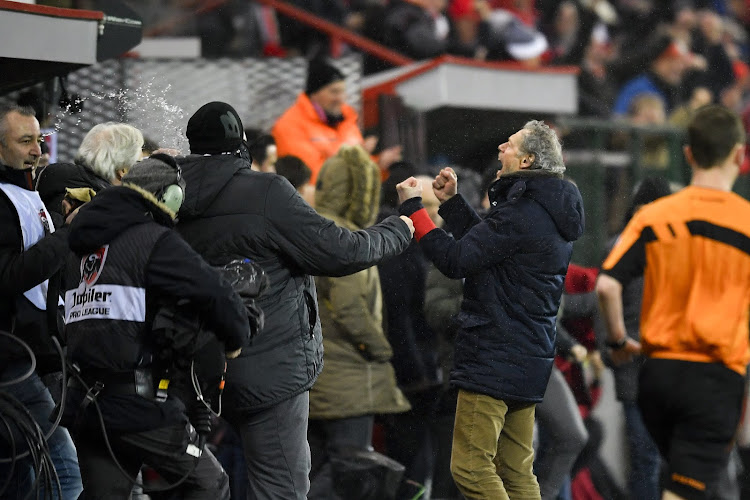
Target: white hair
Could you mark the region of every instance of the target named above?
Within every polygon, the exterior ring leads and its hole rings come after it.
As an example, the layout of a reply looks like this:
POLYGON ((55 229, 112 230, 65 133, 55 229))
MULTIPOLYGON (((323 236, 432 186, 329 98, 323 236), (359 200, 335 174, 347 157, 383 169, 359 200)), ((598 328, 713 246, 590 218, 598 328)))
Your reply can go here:
POLYGON ((563 160, 561 143, 556 133, 542 121, 533 120, 528 122, 524 125, 523 129, 529 132, 525 134, 519 149, 524 153, 534 155, 534 160, 532 168, 544 170, 556 174, 562 175, 565 171, 563 160))
POLYGON ((144 140, 143 136, 140 130, 128 124, 111 122, 95 125, 84 137, 76 155, 76 161, 93 170, 96 174, 110 182, 115 180, 117 171, 129 168, 140 159, 144 140))

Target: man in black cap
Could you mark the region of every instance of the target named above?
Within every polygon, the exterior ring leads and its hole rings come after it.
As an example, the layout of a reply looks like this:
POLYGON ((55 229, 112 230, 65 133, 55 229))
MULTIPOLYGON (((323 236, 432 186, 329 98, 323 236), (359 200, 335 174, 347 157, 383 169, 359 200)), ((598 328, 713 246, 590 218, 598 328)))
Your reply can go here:
MULTIPOLYGON (((272 130, 277 146, 278 156, 293 155, 302 159, 312 172, 310 183, 315 185, 318 173, 323 163, 330 157, 334 156, 342 145, 362 145, 371 154, 377 143, 377 137, 369 136, 364 139, 359 128, 357 111, 346 103, 346 86, 344 74, 336 67, 323 60, 316 59, 309 63, 308 74, 305 91, 299 95, 296 102, 277 121, 272 130)), ((401 149, 399 145, 383 150, 378 158, 379 167, 384 170, 400 157, 401 149)))
POLYGON ((305 499, 309 488, 310 454, 307 442, 308 392, 322 369, 323 357, 322 338, 313 276, 342 276, 365 269, 405 250, 411 240, 412 226, 409 220, 395 216, 367 229, 352 231, 339 227, 313 210, 285 178, 274 174, 251 170, 251 159, 243 158, 242 123, 235 110, 227 103, 213 102, 203 106, 189 120, 186 133, 192 154, 179 160, 187 183, 186 200, 180 212, 179 233, 210 263, 221 264, 229 258, 249 258, 262 266, 270 280, 269 287, 257 304, 265 313, 265 326, 238 358, 229 362, 223 415, 240 433, 248 468, 250 499, 305 499))

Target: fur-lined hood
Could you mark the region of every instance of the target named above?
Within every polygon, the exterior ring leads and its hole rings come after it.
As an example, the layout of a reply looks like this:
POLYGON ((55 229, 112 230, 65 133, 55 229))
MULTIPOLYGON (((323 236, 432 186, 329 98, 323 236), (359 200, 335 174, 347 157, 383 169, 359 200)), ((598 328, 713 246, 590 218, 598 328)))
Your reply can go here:
POLYGON ((78 255, 89 253, 111 242, 129 228, 140 224, 154 222, 170 228, 174 226, 174 213, 163 204, 157 201, 153 194, 131 184, 115 186, 102 190, 94 199, 83 206, 71 224, 69 239, 69 246, 78 255))
POLYGON ((380 172, 378 167, 372 160, 367 152, 361 146, 342 146, 338 153, 324 163, 318 178, 315 206, 317 211, 324 216, 345 221, 355 229, 366 228, 375 223, 380 201, 380 172))

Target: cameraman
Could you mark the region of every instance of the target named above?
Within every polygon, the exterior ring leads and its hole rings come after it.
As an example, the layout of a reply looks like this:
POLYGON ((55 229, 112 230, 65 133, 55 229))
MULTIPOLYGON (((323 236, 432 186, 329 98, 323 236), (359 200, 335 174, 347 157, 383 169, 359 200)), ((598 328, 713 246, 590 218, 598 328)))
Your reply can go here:
POLYGON ((142 464, 147 463, 172 484, 186 477, 182 485, 185 498, 209 498, 213 500, 229 498, 227 475, 209 451, 201 451, 196 431, 189 422, 184 402, 166 389, 153 365, 158 355, 152 323, 158 308, 166 301, 187 300, 205 323, 223 342, 228 358, 236 357, 249 339, 250 329, 244 305, 229 284, 222 280, 171 228, 184 196, 184 185, 179 167, 171 156, 157 154, 133 166, 123 180, 123 184, 103 191, 81 209, 71 226, 69 246, 80 259, 80 285, 65 293, 65 307, 68 360, 81 370, 72 379, 63 420, 72 432, 78 453, 86 498, 129 498, 132 484, 111 457, 112 452, 129 477, 135 477, 142 464), (111 450, 103 438, 101 426, 106 429, 111 450))

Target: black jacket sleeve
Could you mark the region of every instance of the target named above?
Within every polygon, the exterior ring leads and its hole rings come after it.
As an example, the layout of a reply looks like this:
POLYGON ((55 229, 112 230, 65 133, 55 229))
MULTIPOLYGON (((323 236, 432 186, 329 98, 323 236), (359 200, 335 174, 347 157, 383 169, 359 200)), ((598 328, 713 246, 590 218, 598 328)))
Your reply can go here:
POLYGON ((407 224, 394 215, 367 229, 352 231, 338 226, 332 221, 321 216, 301 198, 299 194, 286 180, 279 176, 270 185, 266 200, 267 228, 269 237, 275 246, 292 260, 307 274, 334 277, 348 275, 370 267, 386 259, 399 254, 407 248, 411 240, 411 234, 407 224))
POLYGON ((561 309, 560 315, 563 319, 587 317, 593 317, 598 311, 599 306, 596 291, 581 293, 565 294, 564 305, 561 309))
POLYGON ((456 239, 460 239, 473 227, 483 221, 462 195, 457 194, 440 206, 438 213, 445 220, 448 231, 450 231, 456 239))
POLYGON ((34 287, 49 278, 62 267, 69 252, 68 245, 68 227, 62 227, 41 239, 27 250, 23 251, 23 241, 17 214, 14 207, 4 194, 0 193, 0 227, 3 233, 0 239, 0 295, 10 296, 19 294, 34 287))
POLYGON ((577 343, 561 322, 561 318, 558 316, 556 323, 556 336, 555 345, 557 354, 563 357, 567 357, 569 355, 572 348, 577 343))
POLYGON ((250 341, 250 330, 245 308, 240 298, 235 293, 230 285, 222 279, 217 271, 213 269, 174 231, 168 231, 158 240, 150 257, 147 269, 147 287, 154 292, 190 301, 196 308, 209 329, 213 331, 224 344, 227 351, 232 351, 244 346, 250 341))

